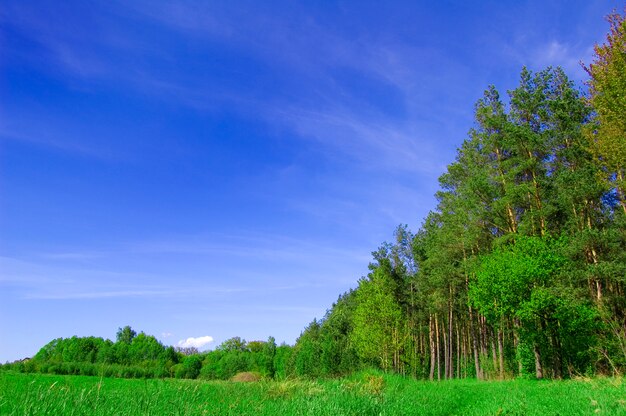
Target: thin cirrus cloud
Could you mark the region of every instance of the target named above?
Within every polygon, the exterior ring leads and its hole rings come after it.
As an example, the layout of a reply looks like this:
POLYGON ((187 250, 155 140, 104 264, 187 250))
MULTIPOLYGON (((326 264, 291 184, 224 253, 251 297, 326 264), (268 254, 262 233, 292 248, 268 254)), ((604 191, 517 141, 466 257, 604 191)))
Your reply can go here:
MULTIPOLYGON (((10 290, 24 300, 78 301, 116 299, 168 299, 172 301, 191 302, 197 299, 223 300, 258 294, 273 296, 288 291, 324 286, 330 278, 336 285, 339 275, 349 282, 358 274, 349 267, 319 267, 320 260, 326 259, 330 265, 349 253, 330 249, 325 252, 302 257, 297 250, 272 250, 268 248, 262 250, 233 246, 226 251, 199 247, 191 242, 183 243, 159 243, 142 249, 148 263, 154 253, 160 257, 185 255, 192 259, 214 255, 222 260, 210 267, 186 268, 138 273, 121 272, 110 266, 94 264, 90 269, 75 264, 78 253, 74 253, 71 258, 55 259, 50 262, 23 261, 7 257, 0 258, 0 266, 3 272, 0 278, 0 286, 10 290), (282 264, 286 274, 300 276, 297 282, 285 281, 281 275, 270 271, 278 262, 282 264), (251 262, 227 261, 225 255, 241 259, 240 252, 256 250, 251 262), (310 265, 302 271, 303 263, 310 265), (256 286, 263 281, 262 287, 256 286), (225 280, 230 283, 219 283, 225 280)), ((110 251, 104 261, 106 263, 118 261, 128 253, 110 251)), ((357 264, 365 263, 366 258, 357 256, 353 262, 357 264)))
POLYGON ((248 232, 241 234, 229 234, 209 233, 162 240, 138 241, 123 245, 125 252, 143 255, 158 254, 204 256, 209 255, 254 259, 266 261, 292 261, 316 263, 322 259, 364 262, 370 259, 368 247, 348 249, 335 242, 268 234, 257 234, 248 232))
POLYGON ((134 290, 100 291, 86 292, 38 293, 26 294, 22 299, 29 300, 87 300, 113 298, 143 297, 166 296, 171 296, 176 294, 171 291, 155 290, 134 290))
POLYGON ((202 336, 200 337, 190 337, 186 339, 180 340, 176 345, 181 348, 193 348, 202 349, 206 347, 215 340, 210 336, 202 336))
MULTIPOLYGON (((439 94, 435 81, 445 80, 462 86, 466 84, 464 65, 432 49, 403 44, 399 41, 371 40, 367 42, 350 40, 310 19, 304 23, 308 30, 296 30, 273 17, 265 16, 262 20, 264 30, 253 30, 237 22, 237 30, 225 30, 225 26, 235 23, 222 20, 219 26, 198 23, 206 20, 198 16, 208 15, 207 23, 215 19, 216 11, 178 4, 172 13, 155 13, 154 8, 139 8, 144 15, 183 33, 206 37, 220 42, 237 44, 244 54, 257 54, 260 60, 280 67, 279 71, 288 71, 291 77, 303 79, 301 90, 297 97, 268 101, 251 96, 242 91, 240 97, 224 96, 238 107, 273 124, 290 128, 303 138, 312 138, 332 152, 340 151, 349 157, 369 167, 423 173, 439 173, 446 157, 429 145, 429 135, 441 128, 435 123, 421 119, 425 105, 442 107, 433 98, 439 94), (396 105, 409 111, 402 119, 391 118, 383 111, 385 107, 364 107, 364 97, 356 95, 335 78, 338 71, 346 68, 367 75, 371 88, 372 82, 380 84, 385 94, 395 91, 396 105), (429 80, 426 72, 432 64, 440 67, 436 79, 429 80), (316 85, 315 90, 307 91, 307 83, 316 85)), ((214 88, 205 89, 179 84, 175 88, 169 83, 165 89, 193 106, 195 102, 204 106, 215 97, 214 88)), ((450 125, 450 120, 445 120, 445 126, 450 125)), ((373 104, 379 99, 371 99, 373 104)))
POLYGON ((560 67, 564 69, 568 75, 577 80, 583 80, 586 75, 581 63, 590 61, 593 54, 593 46, 589 44, 577 44, 569 43, 563 40, 555 39, 545 42, 537 42, 525 39, 517 39, 513 44, 505 45, 502 49, 507 56, 511 58, 520 66, 527 66, 534 70, 540 70, 547 67, 560 67))
MULTIPOLYGON (((427 87, 433 83, 424 82, 423 62, 436 63, 444 58, 445 64, 439 74, 453 74, 452 68, 460 69, 458 64, 434 52, 396 43, 374 41, 374 45, 348 39, 312 21, 305 22, 310 31, 296 30, 280 21, 272 22, 273 17, 265 16, 272 23, 263 26, 272 29, 253 32, 242 24, 220 19, 219 28, 210 23, 220 11, 206 8, 199 11, 187 4, 149 6, 138 4, 128 11, 139 10, 139 16, 186 34, 198 34, 224 44, 237 43, 242 56, 255 56, 261 62, 277 66, 278 72, 289 72, 292 77, 301 79, 304 87, 297 98, 291 95, 269 101, 243 90, 225 90, 194 75, 187 74, 168 79, 166 74, 154 69, 164 59, 158 53, 141 45, 120 44, 101 34, 90 42, 78 41, 74 34, 64 31, 57 33, 46 23, 22 11, 23 17, 13 24, 38 28, 31 34, 65 70, 87 79, 121 82, 150 95, 159 94, 163 100, 175 100, 184 106, 211 111, 221 104, 270 123, 291 129, 304 138, 312 138, 332 152, 338 151, 365 165, 388 169, 431 173, 440 172, 445 156, 428 147, 427 135, 438 127, 427 123, 405 123, 414 111, 422 111, 421 105, 412 110, 405 121, 389 118, 375 108, 353 110, 363 104, 363 97, 354 96, 335 79, 335 69, 348 67, 360 73, 368 73, 371 80, 387 83, 386 91, 397 90, 399 106, 415 107, 415 100, 426 102, 437 90, 427 87), (118 58, 136 52, 145 59, 119 64, 118 58), (101 52, 96 65, 90 57, 92 47, 101 52), (165 8, 169 13, 155 13, 155 9, 165 8), (307 83, 316 85, 314 90, 306 90, 307 83), (199 19, 198 15, 211 17, 199 19)), ((74 145, 51 140, 41 140, 59 148, 74 149, 74 145)), ((33 137, 19 132, 13 137, 33 137)))
POLYGON ((441 171, 443 160, 427 140, 420 140, 421 133, 416 125, 399 125, 388 120, 367 118, 357 114, 340 109, 320 111, 302 108, 275 108, 273 114, 267 114, 272 119, 277 120, 289 126, 303 137, 313 139, 334 151, 339 150, 351 159, 373 168, 385 169, 396 171, 412 172, 430 175, 441 171))
POLYGON ((548 43, 537 48, 531 60, 538 68, 550 66, 560 66, 569 74, 576 79, 580 80, 586 77, 586 74, 581 63, 590 62, 593 55, 593 47, 589 45, 573 45, 555 40, 553 40, 548 43))
POLYGON ((41 117, 34 117, 31 119, 22 116, 19 120, 9 117, 10 114, 7 109, 0 109, 0 114, 5 113, 7 120, 0 123, 0 139, 6 141, 19 142, 40 147, 44 147, 56 151, 84 157, 105 162, 118 162, 124 158, 118 153, 102 146, 86 143, 84 141, 80 134, 68 131, 67 127, 62 125, 56 120, 51 120, 48 114, 41 114, 41 117))
MULTIPOLYGON (((168 294, 175 296, 190 296, 199 291, 230 293, 247 291, 252 289, 243 284, 242 276, 255 276, 266 281, 272 275, 266 271, 270 265, 280 265, 299 274, 323 275, 338 270, 338 265, 347 270, 356 265, 366 265, 370 258, 371 244, 365 243, 358 247, 348 247, 335 240, 309 237, 244 231, 237 233, 209 232, 110 244, 105 247, 73 247, 69 245, 58 251, 46 250, 20 255, 27 260, 9 256, 0 257, 0 265, 3 270, 0 282, 18 284, 31 291, 30 298, 94 298, 100 293, 102 297, 158 296, 168 294), (174 260, 175 267, 166 269, 152 266, 155 257, 174 260), (215 285, 216 281, 210 275, 227 275, 231 280, 229 285, 215 285), (184 279, 191 288, 182 287, 171 281, 173 277, 184 279), (129 258, 133 259, 132 271, 126 263, 129 258), (301 270, 302 265, 307 265, 306 271, 301 270), (203 263, 210 259, 210 266, 203 263), (196 260, 203 261, 197 265, 196 260)), ((275 288, 280 289, 284 284, 274 278, 275 288)))

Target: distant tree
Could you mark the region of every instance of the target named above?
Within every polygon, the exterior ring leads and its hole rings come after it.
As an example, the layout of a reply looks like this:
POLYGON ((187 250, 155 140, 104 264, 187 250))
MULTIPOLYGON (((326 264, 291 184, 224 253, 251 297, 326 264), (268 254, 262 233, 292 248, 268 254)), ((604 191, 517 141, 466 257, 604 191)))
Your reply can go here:
POLYGON ((270 377, 274 379, 275 372, 275 368, 274 361, 276 354, 277 346, 274 337, 270 336, 267 342, 264 342, 262 350, 264 370, 265 374, 270 377))
POLYGON ((325 376, 335 376, 347 374, 358 369, 360 362, 353 346, 350 342, 349 337, 353 327, 353 316, 356 305, 355 298, 355 291, 352 290, 339 297, 337 301, 326 314, 322 322, 320 333, 321 352, 320 361, 321 372, 325 376))
POLYGON ((245 351, 233 349, 224 353, 219 362, 219 374, 221 379, 229 379, 238 373, 252 370, 251 354, 249 351, 245 351))
POLYGON ((283 343, 276 348, 276 353, 274 359, 274 378, 282 380, 289 376, 294 374, 293 362, 292 357, 294 347, 288 345, 283 343))
POLYGON ((127 325, 127 326, 118 329, 116 336, 116 340, 119 344, 120 343, 130 344, 137 334, 131 327, 127 325))
POLYGON ((191 355, 185 357, 182 363, 175 365, 175 374, 176 378, 184 378, 193 379, 197 378, 200 373, 202 366, 202 357, 198 355, 191 355))
POLYGON ((226 340, 216 348, 219 350, 226 351, 247 351, 247 344, 245 340, 237 336, 226 340))
POLYGON ((250 352, 254 353, 258 353, 262 351, 264 347, 265 341, 251 341, 247 342, 246 347, 250 352))
POLYGON ((179 361, 179 356, 176 352, 174 348, 172 346, 168 346, 170 347, 165 348, 161 354, 159 358, 159 360, 163 361, 164 362, 170 362, 174 364, 178 363, 179 361))
POLYGON ((164 352, 165 348, 154 336, 146 335, 143 331, 133 338, 128 351, 130 358, 133 363, 139 363, 146 360, 151 361, 157 360, 164 352))
POLYGON ((185 356, 199 354, 199 352, 198 348, 191 346, 193 347, 180 347, 178 346, 174 348, 176 352, 177 352, 185 356))
POLYGON ((314 319, 305 329, 296 341, 296 344, 293 350, 293 361, 295 373, 299 376, 316 377, 320 376, 321 371, 320 364, 321 349, 320 340, 320 333, 321 327, 318 320, 314 319))
POLYGON ((356 296, 357 305, 354 314, 354 328, 351 335, 351 339, 359 356, 365 360, 373 362, 381 366, 384 370, 396 368, 399 364, 397 351, 399 347, 402 314, 394 295, 397 285, 383 267, 377 267, 367 280, 361 280, 356 296))

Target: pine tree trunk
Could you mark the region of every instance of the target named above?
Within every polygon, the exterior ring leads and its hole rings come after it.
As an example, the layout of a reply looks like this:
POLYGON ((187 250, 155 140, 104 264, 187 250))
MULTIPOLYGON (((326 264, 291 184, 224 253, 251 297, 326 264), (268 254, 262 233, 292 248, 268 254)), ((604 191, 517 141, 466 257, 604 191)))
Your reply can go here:
POLYGON ((434 378, 435 363, 436 357, 434 337, 433 330, 433 325, 434 327, 432 315, 429 315, 429 335, 430 357, 430 366, 429 379, 432 381, 434 378))
POLYGON ((478 341, 474 330, 473 319, 473 314, 471 306, 469 307, 470 323, 470 335, 471 339, 474 358, 476 374, 477 379, 483 379, 482 368, 481 370, 478 348, 478 341))
POLYGON ((520 324, 516 317, 513 322, 514 328, 514 346, 516 353, 516 357, 518 361, 518 376, 522 377, 523 370, 523 366, 519 352, 520 345, 519 334, 519 330, 520 324))
POLYGON ((444 379, 448 379, 449 369, 449 359, 448 361, 449 353, 449 349, 445 324, 445 319, 443 319, 441 324, 442 328, 443 343, 444 351, 444 379))
POLYGON ((499 362, 499 366, 500 380, 504 379, 504 367, 503 346, 503 341, 504 335, 502 329, 503 328, 499 328, 498 333, 498 344, 499 362))
MULTIPOLYGON (((508 223, 509 233, 513 233, 513 234, 517 232, 517 222, 511 205, 507 203, 506 206, 506 210, 508 223)), ((498 171, 503 188, 503 192, 506 192, 507 185, 504 173, 501 167, 501 152, 499 148, 496 148, 495 151, 499 166, 498 167, 498 171)))
POLYGON ((453 322, 452 299, 453 293, 451 287, 450 290, 449 313, 448 324, 449 334, 448 339, 449 343, 448 352, 449 357, 448 358, 449 365, 448 366, 449 371, 447 377, 451 380, 454 376, 453 351, 453 322))
POLYGON ((495 331, 490 331, 491 333, 490 341, 491 347, 492 358, 494 371, 498 371, 498 359, 496 349, 496 341, 494 338, 496 335, 495 331))
POLYGON ((541 362, 541 356, 540 351, 536 343, 533 346, 533 350, 535 358, 536 378, 539 379, 543 379, 543 370, 541 362))
MULTIPOLYGON (((538 211, 540 226, 540 235, 542 238, 545 234, 545 227, 546 229, 545 220, 543 214, 542 204, 539 192, 539 184, 538 186, 536 171, 535 173, 534 168, 531 172, 532 179, 534 190, 534 196, 536 207, 538 211)), ((528 155, 532 160, 535 157, 528 151, 528 155)))
POLYGON ((463 342, 461 345, 463 349, 463 378, 467 378, 467 368, 469 361, 470 340, 469 331, 469 326, 466 326, 463 330, 463 342))
MULTIPOLYGON (((592 288, 595 289, 595 296, 598 304, 602 304, 602 284, 598 277, 591 277, 592 284, 592 288)), ((599 264, 598 256, 595 248, 593 244, 592 244, 586 248, 587 254, 588 263, 595 265, 599 264)), ((586 226, 589 231, 593 229, 591 217, 587 212, 586 217, 586 226)), ((589 201, 585 200, 585 206, 589 206, 589 201)))
POLYGON ((552 340, 554 352, 553 369, 554 378, 558 379, 562 379, 562 353, 561 344, 558 335, 554 335, 552 340))
POLYGON ((483 356, 487 357, 488 355, 488 339, 487 332, 486 321, 484 316, 479 314, 478 316, 480 324, 481 344, 481 351, 483 356))
POLYGON ((440 347, 439 332, 438 317, 436 313, 435 315, 435 330, 436 350, 437 372, 437 379, 441 381, 441 374, 440 351, 440 347))
POLYGON ((459 326, 458 321, 455 322, 456 328, 456 346, 457 344, 456 353, 456 378, 460 378, 460 374, 461 374, 460 370, 461 356, 461 344, 459 326))
POLYGON ((626 213, 626 194, 620 185, 623 181, 624 180, 622 170, 618 165, 616 175, 618 182, 616 185, 616 192, 618 196, 619 201, 625 215, 626 213))

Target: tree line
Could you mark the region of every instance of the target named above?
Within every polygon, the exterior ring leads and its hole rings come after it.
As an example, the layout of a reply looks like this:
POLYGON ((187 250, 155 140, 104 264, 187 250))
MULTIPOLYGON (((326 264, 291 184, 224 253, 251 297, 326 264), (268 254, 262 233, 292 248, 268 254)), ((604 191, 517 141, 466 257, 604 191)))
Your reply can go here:
POLYGON ((246 341, 236 336, 225 341, 214 350, 200 353, 196 348, 182 348, 164 345, 153 336, 143 332, 137 333, 129 325, 118 330, 115 342, 98 337, 82 337, 60 338, 53 340, 40 349, 34 357, 3 365, 2 368, 32 373, 45 373, 69 375, 85 375, 126 378, 175 378, 227 380, 239 373, 246 372, 255 373, 260 378, 286 378, 289 372, 287 357, 291 355, 292 346, 284 345, 277 346, 274 338, 270 336, 267 341, 246 341))
POLYGON ((505 101, 497 89, 491 85, 475 105, 475 124, 458 150, 456 158, 439 180, 438 204, 415 234, 402 225, 395 231, 395 241, 383 244, 373 255, 369 274, 360 280, 357 288, 341 296, 321 321, 313 320, 295 344, 296 372, 315 376, 342 374, 367 365, 420 378, 439 379, 474 377, 481 379, 513 377, 560 378, 582 374, 621 373, 626 369, 626 166, 626 20, 616 12, 608 17, 611 29, 604 44, 595 47, 595 61, 585 69, 589 75, 588 94, 579 91, 561 68, 550 68, 534 73, 524 67, 518 84, 505 101))

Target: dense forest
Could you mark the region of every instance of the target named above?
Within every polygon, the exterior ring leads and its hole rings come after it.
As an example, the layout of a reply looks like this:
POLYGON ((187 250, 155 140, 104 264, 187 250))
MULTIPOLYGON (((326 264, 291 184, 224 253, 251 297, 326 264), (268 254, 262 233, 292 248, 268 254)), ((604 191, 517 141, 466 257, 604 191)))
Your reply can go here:
POLYGON ((296 372, 320 375, 345 372, 362 363, 413 376, 432 379, 474 377, 481 379, 524 376, 560 378, 581 374, 621 372, 626 368, 626 193, 626 20, 616 13, 608 17, 611 27, 605 43, 595 47, 595 61, 585 68, 589 75, 587 95, 580 92, 560 67, 533 73, 524 67, 518 87, 508 92, 507 102, 494 87, 489 87, 475 105, 475 125, 459 149, 456 159, 441 177, 437 205, 415 235, 405 227, 397 228, 394 243, 385 244, 375 253, 368 277, 361 279, 356 289, 340 297, 321 322, 313 321, 295 344, 296 372))
POLYGON ((522 68, 519 85, 504 96, 491 85, 475 105, 475 124, 440 180, 438 204, 415 234, 403 225, 395 230, 395 239, 374 251, 369 274, 360 280, 356 288, 342 295, 321 320, 311 321, 293 346, 277 346, 274 340, 249 342, 233 337, 211 352, 178 351, 141 332, 138 336, 130 327, 119 329, 117 342, 95 338, 55 339, 30 360, 11 365, 24 371, 106 374, 127 377, 173 377, 227 379, 244 370, 275 378, 339 376, 369 366, 429 380, 457 378, 499 379, 515 377, 559 378, 583 375, 623 373, 626 368, 626 84, 626 20, 616 12, 608 17, 610 28, 606 41, 595 48, 594 62, 585 68, 589 76, 585 92, 578 89, 561 68, 550 68, 537 72, 522 68))
POLYGON ((581 93, 560 67, 535 73, 523 68, 518 87, 508 92, 507 102, 494 87, 489 87, 475 105, 475 124, 440 180, 437 208, 429 214, 415 235, 405 227, 397 228, 394 243, 383 244, 374 256, 369 275, 352 291, 343 295, 321 321, 311 323, 295 345, 297 373, 320 375, 342 373, 364 363, 404 374, 431 379, 474 377, 481 379, 525 376, 559 378, 583 374, 622 372, 626 367, 626 180, 626 20, 617 13, 608 17, 611 27, 605 43, 595 47, 595 61, 585 69, 589 75, 588 94, 581 93))

